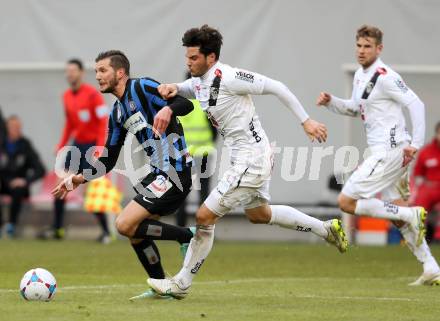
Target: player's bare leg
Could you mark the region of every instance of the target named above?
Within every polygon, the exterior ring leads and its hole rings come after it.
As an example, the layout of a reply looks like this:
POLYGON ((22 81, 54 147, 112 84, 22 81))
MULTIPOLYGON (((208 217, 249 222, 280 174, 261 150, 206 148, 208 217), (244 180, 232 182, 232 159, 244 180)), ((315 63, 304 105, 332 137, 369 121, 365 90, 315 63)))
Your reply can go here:
POLYGON ((324 239, 331 244, 336 246, 341 253, 346 252, 348 245, 340 220, 334 219, 327 221, 322 221, 303 213, 292 207, 281 205, 270 205, 266 203, 258 207, 244 210, 250 222, 256 224, 268 224, 275 225, 297 231, 306 232, 311 232, 324 239))

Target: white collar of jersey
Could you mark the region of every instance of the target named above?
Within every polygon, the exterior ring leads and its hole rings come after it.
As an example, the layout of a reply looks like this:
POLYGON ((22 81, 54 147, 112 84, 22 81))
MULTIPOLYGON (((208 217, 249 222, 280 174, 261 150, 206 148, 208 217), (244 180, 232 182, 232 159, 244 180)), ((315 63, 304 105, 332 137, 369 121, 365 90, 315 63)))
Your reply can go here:
POLYGON ((204 75, 200 77, 202 81, 208 79, 217 68, 219 67, 220 63, 218 60, 204 75))
POLYGON ((375 62, 370 66, 366 69, 362 69, 363 73, 368 73, 373 70, 376 70, 379 66, 383 65, 383 63, 380 58, 377 58, 375 62))

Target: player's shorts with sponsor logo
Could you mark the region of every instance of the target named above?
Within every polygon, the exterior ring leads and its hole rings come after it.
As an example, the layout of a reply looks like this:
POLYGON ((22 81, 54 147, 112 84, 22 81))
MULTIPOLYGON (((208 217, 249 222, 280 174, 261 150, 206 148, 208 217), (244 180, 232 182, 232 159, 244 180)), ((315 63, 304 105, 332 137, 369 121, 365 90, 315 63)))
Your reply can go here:
POLYGON ((258 207, 270 201, 269 187, 273 163, 273 157, 272 153, 268 153, 264 156, 269 160, 263 164, 258 165, 246 163, 234 163, 224 174, 222 178, 207 198, 204 203, 208 208, 219 216, 223 216, 232 210, 240 206, 244 207, 244 209, 249 209, 258 207))
POLYGON ((148 210, 151 214, 155 214, 163 216, 173 214, 178 210, 191 190, 192 183, 191 172, 191 168, 187 168, 180 172, 174 172, 175 174, 168 177, 167 174, 151 172, 133 189, 139 194, 135 196, 134 200, 143 207, 148 210))
POLYGON ((372 153, 358 168, 350 177, 342 189, 342 193, 354 199, 366 199, 379 196, 383 201, 391 201, 402 198, 407 200, 409 196, 409 183, 408 166, 403 167, 403 149, 409 143, 401 143, 396 148, 388 149, 372 148, 372 153))

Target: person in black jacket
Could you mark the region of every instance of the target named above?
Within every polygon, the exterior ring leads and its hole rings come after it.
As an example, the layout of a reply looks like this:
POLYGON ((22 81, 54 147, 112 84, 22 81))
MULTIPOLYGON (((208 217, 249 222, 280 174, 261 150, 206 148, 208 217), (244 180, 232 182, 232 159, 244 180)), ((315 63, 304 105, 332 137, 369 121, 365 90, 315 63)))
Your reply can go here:
POLYGON ((3 143, 6 137, 6 127, 4 119, 2 114, 1 107, 0 110, 0 150, 2 149, 3 143))
MULTIPOLYGON (((20 119, 15 115, 8 118, 6 124, 6 136, 0 151, 0 194, 5 195, 9 195, 11 199, 9 211, 9 223, 7 224, 6 231, 10 237, 15 237, 15 230, 22 204, 24 198, 29 197, 30 192, 29 190, 30 184, 44 176, 45 170, 38 155, 34 149, 30 141, 22 135, 22 127, 20 119)), ((0 227, 2 224, 2 214, 0 211, 0 227)))

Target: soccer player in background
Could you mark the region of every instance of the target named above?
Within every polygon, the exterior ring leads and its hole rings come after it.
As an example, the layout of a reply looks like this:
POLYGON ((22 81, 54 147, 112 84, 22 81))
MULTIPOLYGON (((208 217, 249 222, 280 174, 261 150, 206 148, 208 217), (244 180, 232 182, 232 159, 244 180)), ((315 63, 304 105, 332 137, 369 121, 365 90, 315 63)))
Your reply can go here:
MULTIPOLYGON (((8 117, 6 124, 6 135, 3 142, 0 146, 0 194, 11 196, 11 202, 9 206, 9 221, 6 227, 6 231, 9 237, 16 237, 16 227, 22 206, 23 200, 30 195, 30 187, 32 183, 43 177, 45 173, 45 169, 38 154, 29 140, 23 136, 22 129, 22 123, 18 116, 14 115, 8 117)), ((0 204, 0 235, 3 223, 2 220, 2 209, 0 204)))
MULTIPOLYGON (((65 124, 62 136, 58 144, 55 149, 56 153, 70 142, 72 147, 78 149, 81 155, 79 163, 78 173, 91 166, 86 160, 86 153, 91 147, 98 146, 103 146, 105 142, 108 113, 108 108, 105 104, 103 96, 91 85, 83 82, 84 72, 83 63, 78 59, 71 59, 66 63, 65 73, 69 88, 63 93, 63 100, 65 119, 65 124)), ((65 200, 56 198, 54 202, 55 215, 53 225, 53 236, 57 239, 63 239, 65 234, 64 227, 65 205, 65 200)), ((94 213, 103 233, 97 240, 105 244, 111 241, 108 225, 105 213, 101 212, 94 213)), ((72 160, 72 153, 70 150, 66 155, 65 169, 74 168, 72 160)))
POLYGON ((409 188, 408 183, 408 164, 413 160, 416 153, 424 145, 425 129, 425 106, 419 98, 403 81, 399 74, 383 63, 380 57, 383 47, 382 40, 383 34, 381 30, 373 26, 363 25, 356 32, 356 51, 357 61, 361 66, 354 75, 352 97, 347 100, 336 97, 328 93, 322 92, 317 99, 317 106, 326 106, 331 112, 354 117, 360 116, 363 122, 369 147, 372 153, 351 176, 344 186, 338 198, 339 207, 344 212, 355 215, 362 215, 392 220, 397 225, 410 249, 423 266, 422 278, 411 284, 440 284, 440 268, 432 255, 424 237, 426 212, 423 207, 408 207, 409 188), (411 137, 407 131, 403 108, 408 109, 413 129, 411 137), (377 193, 381 193, 381 200, 375 198, 377 193))
MULTIPOLYGON (((436 204, 440 204, 440 122, 438 122, 435 127, 435 136, 432 141, 419 151, 413 173, 415 185, 415 191, 411 197, 412 203, 416 206, 422 206, 429 212, 435 208, 436 204)), ((426 238, 429 242, 433 240, 440 240, 439 213, 436 219, 432 220, 434 223, 428 225, 426 238)))
POLYGON ((218 61, 222 44, 222 36, 219 31, 206 25, 199 28, 193 28, 185 32, 182 40, 186 50, 187 65, 193 77, 179 84, 160 85, 159 92, 166 98, 172 97, 178 94, 188 98, 196 98, 207 115, 224 139, 231 152, 230 167, 199 209, 196 215, 197 227, 196 235, 191 241, 183 266, 179 273, 171 279, 149 279, 148 283, 157 293, 170 294, 177 298, 185 297, 192 283, 193 278, 207 257, 213 245, 215 224, 223 216, 239 206, 243 206, 247 217, 252 223, 276 225, 296 231, 312 232, 338 248, 340 252, 346 252, 347 244, 340 220, 335 219, 324 222, 303 213, 292 207, 280 205, 269 205, 269 185, 273 162, 273 155, 270 143, 256 113, 251 95, 275 95, 298 118, 306 134, 313 140, 325 141, 327 136, 326 127, 310 118, 298 100, 285 85, 280 82, 256 73, 232 67, 218 61))
MULTIPOLYGON (((109 118, 107 139, 103 153, 92 165, 92 170, 84 170, 81 174, 68 176, 53 191, 54 196, 64 198, 67 193, 81 184, 104 175, 112 170, 115 165, 127 134, 134 135, 149 157, 150 173, 139 182, 134 188, 137 194, 116 218, 116 227, 119 233, 129 238, 136 255, 149 276, 155 278, 164 278, 165 274, 161 262, 159 251, 154 240, 174 240, 181 244, 181 253, 185 254, 193 234, 191 229, 166 224, 159 221, 161 216, 172 214, 179 208, 191 189, 191 172, 192 160, 188 153, 182 127, 175 117, 185 115, 193 110, 193 104, 188 100, 179 96, 164 101, 157 91, 158 82, 149 78, 130 78, 130 64, 125 54, 117 50, 111 50, 97 55, 95 70, 101 93, 111 93, 117 98, 109 118)), ((131 299, 157 297, 156 293, 150 289, 144 293, 131 299)))
POLYGON ((3 117, 2 111, 0 106, 0 150, 3 146, 3 144, 6 138, 6 123, 3 117))

